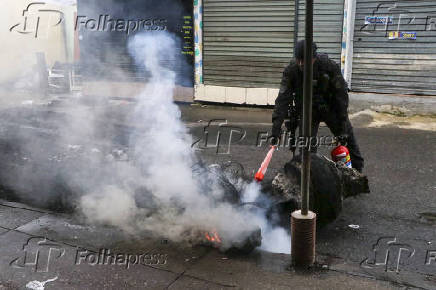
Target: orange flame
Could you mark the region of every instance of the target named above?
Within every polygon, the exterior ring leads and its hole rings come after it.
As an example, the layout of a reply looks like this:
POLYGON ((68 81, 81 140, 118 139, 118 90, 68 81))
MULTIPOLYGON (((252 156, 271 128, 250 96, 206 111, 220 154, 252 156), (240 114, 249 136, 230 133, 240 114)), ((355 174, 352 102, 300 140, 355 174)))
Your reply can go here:
POLYGON ((218 244, 222 242, 220 237, 216 231, 215 230, 211 232, 206 232, 205 234, 205 238, 209 241, 213 243, 218 243, 218 244))

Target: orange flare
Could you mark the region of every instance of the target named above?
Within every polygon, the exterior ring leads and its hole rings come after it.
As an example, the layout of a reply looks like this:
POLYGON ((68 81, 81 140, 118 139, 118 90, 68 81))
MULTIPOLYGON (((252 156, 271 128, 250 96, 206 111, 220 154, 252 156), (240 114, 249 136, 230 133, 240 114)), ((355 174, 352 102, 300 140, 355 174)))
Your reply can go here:
POLYGON ((266 156, 259 169, 255 175, 255 180, 259 182, 262 181, 267 170, 269 164, 272 158, 273 153, 276 148, 276 146, 271 146, 271 148, 268 152, 266 156))

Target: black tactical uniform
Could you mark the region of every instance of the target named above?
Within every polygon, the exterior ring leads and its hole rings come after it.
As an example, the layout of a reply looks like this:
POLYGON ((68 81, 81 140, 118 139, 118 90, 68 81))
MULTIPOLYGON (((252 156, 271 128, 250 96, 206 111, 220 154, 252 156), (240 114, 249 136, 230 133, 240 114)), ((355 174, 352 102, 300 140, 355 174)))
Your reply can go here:
MULTIPOLYGON (((317 135, 320 122, 325 122, 331 131, 335 136, 339 136, 343 135, 347 136, 346 141, 350 154, 352 166, 361 172, 364 165, 364 161, 362 157, 354 135, 352 126, 349 120, 347 110, 349 101, 347 85, 341 73, 339 66, 325 54, 317 54, 313 68, 314 74, 314 80, 312 118, 312 137, 317 135)), ((272 131, 272 136, 278 138, 281 132, 281 127, 284 119, 288 117, 289 105, 294 101, 296 105, 296 111, 298 115, 302 116, 303 101, 303 73, 295 61, 292 61, 284 70, 279 93, 275 103, 275 108, 272 117, 273 126, 272 131)), ((311 151, 316 153, 316 147, 311 151)))

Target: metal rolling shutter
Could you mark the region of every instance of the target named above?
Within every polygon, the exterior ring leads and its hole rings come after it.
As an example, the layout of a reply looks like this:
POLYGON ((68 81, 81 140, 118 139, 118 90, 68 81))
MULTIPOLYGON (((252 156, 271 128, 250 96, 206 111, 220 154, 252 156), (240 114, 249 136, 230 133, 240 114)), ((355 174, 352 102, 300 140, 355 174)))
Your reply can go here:
POLYGON ((294 24, 294 1, 287 0, 283 1, 253 0, 203 0, 203 78, 206 85, 250 87, 278 87, 281 79, 283 70, 293 56, 294 24))
MULTIPOLYGON (((314 41, 317 43, 319 52, 326 53, 340 65, 341 52, 342 36, 343 26, 344 0, 314 0, 314 41)), ((304 39, 305 27, 305 0, 296 0, 299 2, 298 7, 298 39, 304 39)))
POLYGON ((436 95, 436 4, 435 0, 419 1, 391 1, 379 0, 375 1, 363 0, 357 0, 354 40, 354 50, 352 80, 352 89, 356 91, 386 93, 394 93, 428 95, 436 95), (392 16, 392 22, 389 26, 378 24, 365 25, 365 17, 373 15, 383 17, 392 16), (405 39, 389 39, 389 33, 402 32, 417 32, 417 40, 405 39))

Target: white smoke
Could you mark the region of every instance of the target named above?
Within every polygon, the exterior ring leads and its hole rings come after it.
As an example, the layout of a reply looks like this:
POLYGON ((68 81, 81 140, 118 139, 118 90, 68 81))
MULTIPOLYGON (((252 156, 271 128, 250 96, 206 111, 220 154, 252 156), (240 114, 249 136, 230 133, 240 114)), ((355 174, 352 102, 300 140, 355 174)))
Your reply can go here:
MULTIPOLYGON (((9 173, 2 173, 3 181, 18 192, 27 200, 32 200, 41 205, 45 205, 55 197, 66 203, 74 204, 78 200, 78 207, 90 222, 108 224, 133 234, 150 232, 175 241, 185 241, 191 239, 203 231, 216 231, 222 237, 223 249, 242 242, 260 227, 262 231, 262 248, 268 251, 290 253, 290 239, 285 230, 271 226, 263 209, 235 205, 225 201, 226 191, 211 171, 194 172, 193 168, 198 162, 191 148, 192 141, 187 129, 181 121, 179 108, 172 102, 176 75, 167 64, 181 55, 176 46, 177 39, 166 31, 138 34, 129 40, 129 50, 139 66, 144 66, 151 76, 141 94, 137 96, 134 108, 129 112, 127 124, 135 129, 130 134, 125 148, 118 149, 120 144, 113 139, 120 133, 104 122, 111 111, 97 102, 91 107, 84 102, 91 100, 85 98, 69 99, 71 106, 64 106, 55 123, 41 124, 42 129, 46 126, 52 127, 48 138, 38 130, 30 128, 13 131, 22 149, 23 156, 28 160, 9 173), (36 187, 39 195, 33 194, 36 187)), ((254 202, 260 197, 260 187, 256 182, 245 185, 242 197, 242 202, 254 202)), ((38 120, 44 121, 46 116, 42 114, 38 120)))
MULTIPOLYGON (((102 188, 97 192, 90 193, 81 198, 81 207, 86 216, 93 221, 108 223, 122 228, 128 231, 138 231, 145 230, 177 240, 184 236, 186 232, 197 229, 201 231, 215 230, 221 235, 225 248, 242 241, 252 232, 260 226, 263 238, 262 248, 268 251, 290 253, 290 238, 284 229, 270 227, 263 210, 247 210, 242 207, 237 208, 226 202, 214 202, 224 195, 223 190, 218 184, 208 185, 209 192, 203 192, 202 179, 212 179, 205 173, 193 175, 192 167, 196 162, 191 147, 192 140, 180 118, 180 111, 173 101, 172 93, 175 85, 175 73, 163 65, 165 60, 176 57, 175 39, 167 33, 161 32, 156 34, 137 35, 129 43, 130 52, 138 63, 143 64, 152 76, 145 89, 138 97, 138 102, 129 122, 142 125, 130 139, 130 146, 133 150, 133 163, 128 164, 123 173, 124 186, 119 184, 102 188), (150 216, 146 209, 138 207, 135 202, 135 189, 139 187, 143 188, 142 195, 152 195, 156 210, 150 216)), ((260 187, 256 182, 246 186, 242 196, 242 202, 253 202, 259 197, 260 187)))
MULTIPOLYGON (((288 232, 284 229, 280 227, 273 227, 266 217, 265 210, 262 210, 262 208, 257 208, 252 212, 256 214, 256 221, 257 225, 261 228, 262 232, 262 242, 261 249, 269 252, 280 253, 285 253, 290 254, 291 248, 291 238, 288 232)), ((247 203, 252 203, 258 201, 261 193, 260 189, 260 185, 256 182, 252 182, 245 187, 242 196, 242 202, 247 203)), ((264 203, 268 203, 268 201, 264 199, 263 200, 264 203)))
POLYGON ((165 31, 153 34, 137 35, 129 42, 129 50, 139 64, 143 64, 152 75, 143 92, 137 98, 137 104, 129 121, 133 124, 139 124, 138 128, 131 137, 129 146, 132 150, 132 161, 125 165, 118 174, 122 176, 123 183, 105 187, 81 197, 81 210, 92 221, 106 223, 120 227, 130 232, 146 230, 176 240, 184 236, 186 232, 197 229, 200 231, 215 230, 221 235, 226 247, 230 247, 232 243, 241 241, 247 237, 245 236, 258 228, 252 213, 241 210, 226 202, 216 203, 216 199, 223 195, 223 189, 216 186, 209 192, 202 192, 201 179, 209 177, 205 175, 193 175, 192 166, 196 163, 191 147, 191 138, 180 119, 180 111, 173 101, 172 93, 175 85, 175 73, 163 65, 165 60, 176 57, 175 39, 165 31), (150 209, 138 207, 135 201, 138 197, 138 188, 142 189, 139 195, 155 204, 153 213, 149 214, 150 209))

